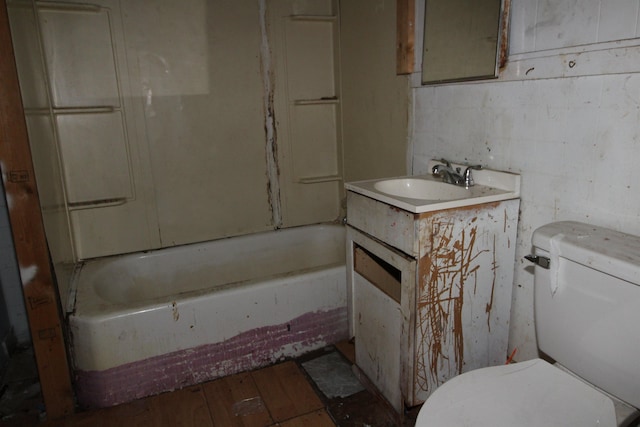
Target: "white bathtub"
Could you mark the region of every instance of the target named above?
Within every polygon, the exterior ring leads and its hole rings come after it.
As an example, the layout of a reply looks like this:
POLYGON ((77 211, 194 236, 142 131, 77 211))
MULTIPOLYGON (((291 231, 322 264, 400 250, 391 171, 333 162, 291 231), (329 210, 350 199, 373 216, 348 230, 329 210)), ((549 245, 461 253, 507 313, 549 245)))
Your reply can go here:
POLYGON ((69 317, 72 357, 79 403, 88 407, 104 407, 270 364, 280 359, 297 356, 347 338, 346 287, 344 227, 337 225, 318 225, 283 230, 91 261, 87 262, 77 275, 75 309, 69 317))

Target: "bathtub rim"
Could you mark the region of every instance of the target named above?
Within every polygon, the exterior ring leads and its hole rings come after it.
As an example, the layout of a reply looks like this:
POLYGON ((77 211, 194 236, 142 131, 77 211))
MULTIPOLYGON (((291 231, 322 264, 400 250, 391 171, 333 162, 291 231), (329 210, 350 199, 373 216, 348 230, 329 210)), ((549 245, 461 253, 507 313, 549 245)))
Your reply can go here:
POLYGON ((290 281, 277 278, 248 285, 245 289, 231 288, 226 291, 179 301, 175 306, 167 304, 150 309, 119 314, 105 313, 94 316, 74 315, 69 318, 69 331, 74 338, 72 342, 73 368, 88 371, 102 371, 128 363, 207 344, 218 343, 253 329, 282 323, 310 313, 322 313, 338 308, 346 308, 346 264, 303 274, 292 275, 290 281), (282 299, 301 286, 317 295, 309 299, 307 293, 296 293, 291 304, 282 299), (275 299, 262 299, 258 307, 254 298, 247 298, 247 292, 260 295, 278 295, 275 299), (107 344, 109 351, 96 353, 93 349, 96 342, 107 344), (217 324, 208 322, 213 318, 225 319, 224 326, 211 328, 206 326, 217 324), (108 352, 124 345, 127 351, 116 356, 108 352), (140 342, 140 336, 161 347, 156 347, 140 342), (340 288, 338 293, 326 293, 327 288, 340 288), (168 342, 161 339, 166 335, 171 337, 168 342), (207 308, 205 313, 200 311, 204 303, 207 308), (190 316, 198 309, 196 319, 190 316), (171 316, 180 312, 179 319, 171 316), (128 346, 127 342, 136 344, 132 347, 128 346), (146 330, 152 323, 154 328, 146 330))
MULTIPOLYGON (((69 318, 91 317, 97 320, 106 320, 133 314, 164 309, 174 303, 180 304, 195 301, 212 292, 212 288, 204 288, 151 299, 137 301, 133 303, 123 304, 106 301, 92 289, 95 298, 100 300, 86 306, 81 303, 79 308, 76 302, 73 312, 69 312, 69 318), (109 309, 108 313, 103 313, 106 305, 109 309)), ((258 285, 278 282, 288 277, 311 276, 320 273, 346 268, 346 264, 340 263, 334 263, 318 267, 298 270, 285 274, 277 274, 258 279, 247 280, 215 286, 215 293, 227 293, 237 289, 249 288, 258 285)))
MULTIPOLYGON (((78 286, 82 278, 82 274, 89 265, 116 262, 120 259, 145 257, 162 252, 182 251, 189 247, 205 246, 214 243, 218 244, 230 239, 239 239, 248 240, 256 236, 264 236, 274 233, 293 233, 305 229, 310 231, 314 229, 341 229, 346 237, 346 229, 342 221, 335 221, 322 223, 302 225, 284 228, 276 228, 269 230, 239 235, 223 237, 199 242, 187 243, 127 253, 110 255, 102 257, 80 260, 74 264, 70 278, 67 305, 65 313, 67 318, 76 315, 78 311, 78 286)), ((93 292, 97 298, 103 301, 109 306, 122 308, 124 310, 139 306, 146 306, 152 304, 157 308, 166 306, 166 302, 179 295, 191 295, 195 297, 199 293, 205 294, 210 288, 205 288, 142 301, 138 304, 115 304, 99 296, 94 289, 93 292)), ((280 274, 220 285, 220 288, 230 285, 240 286, 246 283, 247 285, 265 280, 270 280, 276 277, 284 277, 289 274, 280 274)), ((291 274, 336 267, 346 264, 346 255, 344 263, 334 263, 312 268, 296 270, 291 274)))

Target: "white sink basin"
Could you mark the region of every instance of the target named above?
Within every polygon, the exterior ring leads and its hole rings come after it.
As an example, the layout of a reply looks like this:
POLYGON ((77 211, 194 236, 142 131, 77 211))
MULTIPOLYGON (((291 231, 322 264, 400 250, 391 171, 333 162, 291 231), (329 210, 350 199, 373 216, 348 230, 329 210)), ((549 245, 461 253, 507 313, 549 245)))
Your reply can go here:
POLYGON ((467 197, 471 194, 470 190, 463 187, 445 183, 441 181, 437 181, 421 178, 397 178, 393 179, 382 180, 374 183, 373 187, 377 190, 392 196, 397 196, 407 198, 441 201, 458 199, 467 197))
MULTIPOLYGON (((479 204, 519 198, 520 194, 520 176, 512 173, 485 169, 472 171, 475 185, 467 189, 463 187, 443 182, 441 178, 430 175, 397 177, 345 183, 345 189, 414 213, 420 213, 438 210, 455 208, 479 204)), ((431 161, 429 168, 438 163, 431 161)))

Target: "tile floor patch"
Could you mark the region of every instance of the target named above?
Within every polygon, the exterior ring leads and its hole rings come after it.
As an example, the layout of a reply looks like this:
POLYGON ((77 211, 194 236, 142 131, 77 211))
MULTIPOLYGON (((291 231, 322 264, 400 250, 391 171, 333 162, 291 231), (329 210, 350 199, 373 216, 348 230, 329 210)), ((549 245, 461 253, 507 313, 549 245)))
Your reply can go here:
POLYGON ((303 363, 302 366, 312 379, 316 385, 323 393, 327 398, 346 397, 365 389, 353 373, 350 365, 338 352, 332 352, 327 354, 303 363))

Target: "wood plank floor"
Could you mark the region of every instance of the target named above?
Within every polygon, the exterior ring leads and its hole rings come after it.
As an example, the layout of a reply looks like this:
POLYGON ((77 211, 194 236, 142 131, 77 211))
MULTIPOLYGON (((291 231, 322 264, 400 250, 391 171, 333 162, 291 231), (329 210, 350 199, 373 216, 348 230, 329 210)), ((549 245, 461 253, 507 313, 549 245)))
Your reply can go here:
POLYGON ((169 426, 174 427, 265 427, 275 425, 291 427, 331 427, 335 426, 324 405, 298 366, 293 360, 254 371, 239 374, 169 393, 165 393, 114 407, 76 414, 63 420, 49 421, 39 425, 50 427, 120 427, 124 426, 141 427, 169 426))
POLYGON ((307 362, 337 350, 350 364, 354 364, 354 349, 352 344, 345 342, 298 359, 276 364, 265 368, 226 377, 180 390, 149 397, 114 407, 76 413, 64 419, 40 422, 37 417, 19 417, 9 421, 0 421, 0 427, 38 427, 149 427, 153 426, 190 427, 267 427, 271 426, 294 427, 399 427, 413 427, 417 411, 406 413, 402 420, 373 392, 366 389, 343 398, 327 397, 313 381, 302 366, 307 362))

